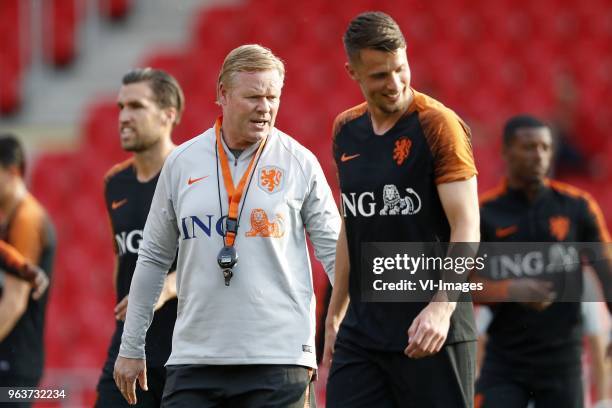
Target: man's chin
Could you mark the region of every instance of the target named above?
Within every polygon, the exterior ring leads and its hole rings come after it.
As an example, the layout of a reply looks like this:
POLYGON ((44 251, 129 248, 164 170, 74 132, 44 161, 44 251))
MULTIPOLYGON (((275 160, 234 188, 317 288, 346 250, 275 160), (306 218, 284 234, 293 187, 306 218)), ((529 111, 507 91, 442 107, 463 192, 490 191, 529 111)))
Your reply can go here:
POLYGON ((139 145, 133 145, 129 144, 131 145, 123 145, 122 148, 124 151, 132 153, 138 153, 144 151, 145 149, 143 146, 139 145))
POLYGON ((546 179, 545 175, 538 174, 529 175, 526 179, 529 185, 540 186, 545 184, 545 179, 546 179))
POLYGON ((407 105, 403 102, 405 101, 397 101, 397 102, 390 104, 391 103, 381 104, 379 105, 379 109, 383 112, 390 115, 395 114, 399 112, 403 112, 407 107, 407 105))
POLYGON ((266 126, 265 128, 260 130, 254 131, 249 133, 248 137, 250 142, 252 143, 256 143, 261 140, 267 135, 269 134, 270 130, 270 128, 266 126))

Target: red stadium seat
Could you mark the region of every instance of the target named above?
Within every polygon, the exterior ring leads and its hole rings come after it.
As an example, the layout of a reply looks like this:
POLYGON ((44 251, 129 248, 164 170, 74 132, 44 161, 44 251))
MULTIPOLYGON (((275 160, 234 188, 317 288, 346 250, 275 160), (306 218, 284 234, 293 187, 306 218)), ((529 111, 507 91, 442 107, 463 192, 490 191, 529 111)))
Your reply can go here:
POLYGON ((43 15, 44 17, 43 25, 46 56, 48 61, 53 65, 58 67, 62 67, 71 63, 74 59, 78 50, 76 48, 81 11, 80 5, 85 4, 74 0, 50 0, 43 3, 44 11, 43 15))
POLYGON ((22 81, 23 71, 30 59, 29 37, 23 35, 28 33, 29 23, 29 8, 28 3, 17 0, 5 0, 0 3, 0 62, 0 106, 0 115, 7 115, 16 113, 20 108, 22 101, 22 81))
POLYGON ((112 20, 119 20, 127 17, 132 7, 132 0, 98 0, 99 8, 101 14, 112 20))
MULTIPOLYGON (((385 10, 398 20, 406 37, 413 85, 437 98, 459 113, 471 127, 481 192, 496 185, 504 170, 500 152, 501 127, 508 117, 525 111, 546 117, 555 109, 555 79, 560 71, 572 76, 577 89, 576 118, 580 148, 590 157, 609 157, 612 151, 607 139, 612 124, 608 103, 612 96, 612 59, 608 48, 612 31, 612 9, 607 0, 594 0, 578 3, 567 0, 544 0, 517 6, 512 0, 409 2, 362 0, 343 2, 314 0, 303 6, 281 0, 249 0, 240 4, 203 9, 196 17, 188 46, 169 50, 153 49, 141 63, 163 69, 178 77, 185 91, 186 111, 173 136, 175 143, 182 143, 209 128, 220 111, 215 102, 217 75, 227 52, 245 42, 257 42, 269 47, 286 62, 286 79, 277 125, 316 153, 330 183, 336 184, 334 163, 331 157, 331 127, 336 114, 363 101, 363 96, 344 70, 345 57, 342 47, 342 35, 350 19, 358 13, 373 9, 385 10)), ((75 153, 41 156, 33 172, 33 189, 55 219, 60 243, 49 318, 58 329, 48 335, 50 366, 101 366, 114 323, 111 311, 115 300, 111 279, 113 263, 112 241, 102 199, 102 176, 111 165, 129 156, 121 150, 117 128, 118 112, 113 98, 99 101, 87 107, 80 128, 82 146, 75 153), (78 198, 68 203, 65 198, 75 191, 80 193, 78 198)), ((59 66, 70 62, 75 54, 75 38, 79 24, 79 9, 75 0, 50 0, 44 4, 52 10, 45 25, 49 59, 59 66)), ((5 0, 0 3, 0 111, 9 111, 20 104, 22 67, 17 61, 15 44, 6 42, 18 0, 5 0)), ((598 186, 612 183, 612 168, 598 163, 598 185, 579 177, 570 182, 593 191, 606 211, 612 208, 612 194, 598 186)), ((126 15, 132 2, 128 0, 98 0, 111 7, 110 15, 126 15)), ((327 281, 317 263, 313 263, 319 301, 327 281)))

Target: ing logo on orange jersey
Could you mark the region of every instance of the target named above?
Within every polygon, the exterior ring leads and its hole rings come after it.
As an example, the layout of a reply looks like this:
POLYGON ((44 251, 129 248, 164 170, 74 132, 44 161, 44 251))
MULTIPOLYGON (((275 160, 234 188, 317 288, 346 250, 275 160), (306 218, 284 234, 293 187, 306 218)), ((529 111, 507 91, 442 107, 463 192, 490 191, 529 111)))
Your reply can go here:
POLYGON ((281 168, 274 166, 265 166, 260 169, 259 173, 259 177, 258 184, 261 189, 267 193, 272 194, 282 190, 284 183, 284 172, 281 168))
POLYGON ((555 237, 559 241, 564 241, 567 236, 569 232, 570 222, 568 217, 562 216, 553 216, 555 217, 550 217, 549 222, 550 231, 551 235, 555 237))
POLYGON ((276 218, 274 221, 270 221, 266 212, 262 209, 253 209, 250 218, 251 229, 245 233, 246 237, 281 238, 284 234, 284 220, 281 214, 276 214, 276 218))
POLYGON ((393 152, 393 158, 398 165, 402 165, 408 157, 410 153, 412 142, 408 137, 402 137, 395 141, 395 146, 393 152))

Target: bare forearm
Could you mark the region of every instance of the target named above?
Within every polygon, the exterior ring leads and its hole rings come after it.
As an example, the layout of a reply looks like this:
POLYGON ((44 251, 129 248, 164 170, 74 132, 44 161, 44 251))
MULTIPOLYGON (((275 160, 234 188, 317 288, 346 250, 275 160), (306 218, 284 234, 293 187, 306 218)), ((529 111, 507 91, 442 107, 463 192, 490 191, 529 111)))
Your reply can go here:
POLYGON ((4 340, 13 329, 27 308, 28 298, 30 287, 27 283, 13 276, 7 275, 5 278, 5 283, 3 295, 0 299, 0 341, 4 340))
POLYGON ((156 310, 160 308, 168 301, 177 297, 176 280, 176 271, 171 271, 166 277, 164 281, 164 285, 160 297, 156 306, 156 310))
POLYGON ((607 385, 608 383, 608 372, 606 368, 607 363, 606 358, 606 343, 605 338, 606 336, 593 335, 588 337, 591 349, 592 359, 592 375, 595 385, 596 401, 608 399, 607 385))
POLYGON ((476 176, 470 179, 465 181, 438 185, 438 191, 440 199, 450 226, 450 242, 470 242, 472 243, 480 241, 480 213, 478 204, 477 185, 476 176))
MULTIPOLYGON (((478 203, 476 178, 474 176, 469 180, 439 185, 438 190, 443 207, 450 226, 450 243, 447 255, 452 258, 459 257, 475 257, 478 249, 477 244, 480 240, 480 220, 478 203)), ((439 302, 448 302, 453 312, 456 305, 457 294, 453 293, 450 300, 446 293, 439 293, 435 300, 439 302)), ((467 274, 464 276, 457 276, 454 271, 450 271, 451 276, 443 276, 443 279, 454 282, 458 279, 467 279, 467 274)))
POLYGON ((171 271, 167 276, 165 282, 164 289, 166 293, 167 299, 171 299, 176 297, 177 295, 176 282, 176 271, 171 271))
POLYGON ((116 294, 117 292, 117 282, 119 265, 119 261, 118 257, 115 257, 115 259, 113 273, 112 280, 113 278, 113 286, 116 294))
POLYGON ((349 304, 348 283, 348 269, 345 271, 336 270, 335 277, 335 281, 332 292, 326 320, 326 325, 332 325, 336 328, 339 326, 345 314, 349 304))
POLYGON ((335 266, 334 283, 326 321, 326 325, 332 325, 337 329, 345 314, 349 303, 349 280, 350 266, 347 242, 344 224, 342 224, 338 240, 336 246, 336 257, 335 266))
POLYGON ((13 329, 19 319, 23 313, 18 310, 14 304, 8 304, 10 302, 0 301, 0 341, 3 341, 13 329))

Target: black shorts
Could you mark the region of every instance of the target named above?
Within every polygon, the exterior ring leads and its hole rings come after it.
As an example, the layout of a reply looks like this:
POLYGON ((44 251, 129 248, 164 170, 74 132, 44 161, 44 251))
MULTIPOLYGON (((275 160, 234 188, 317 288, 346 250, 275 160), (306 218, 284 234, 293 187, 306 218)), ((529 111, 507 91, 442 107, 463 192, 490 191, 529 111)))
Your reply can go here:
POLYGON ((475 402, 476 408, 525 408, 529 406, 529 402, 533 400, 535 408, 582 408, 584 403, 583 384, 581 375, 573 372, 564 373, 540 373, 536 370, 521 375, 516 373, 516 369, 511 367, 497 367, 491 370, 484 367, 477 382, 475 402))
POLYGON ((97 386, 97 399, 95 404, 95 408, 130 408, 134 407, 141 408, 158 408, 161 403, 166 376, 166 369, 163 367, 147 367, 147 379, 148 391, 143 391, 137 382, 136 389, 137 405, 131 406, 127 402, 117 387, 113 378, 114 362, 109 359, 105 364, 97 386))
POLYGON ((170 408, 190 408, 194 407, 203 408, 213 407, 236 408, 256 408, 261 407, 276 408, 293 408, 316 407, 314 389, 311 379, 312 370, 305 367, 292 365, 168 365, 167 370, 168 374, 161 407, 170 408))
POLYGON ((436 355, 419 359, 412 359, 399 352, 390 352, 367 350, 346 341, 337 341, 327 385, 327 408, 345 407, 358 408, 390 408, 394 407, 411 408, 460 408, 473 407, 475 366, 476 342, 464 342, 444 346, 436 355))

